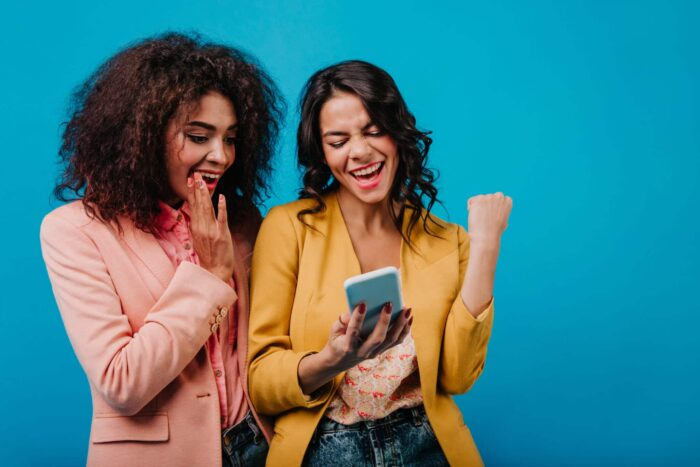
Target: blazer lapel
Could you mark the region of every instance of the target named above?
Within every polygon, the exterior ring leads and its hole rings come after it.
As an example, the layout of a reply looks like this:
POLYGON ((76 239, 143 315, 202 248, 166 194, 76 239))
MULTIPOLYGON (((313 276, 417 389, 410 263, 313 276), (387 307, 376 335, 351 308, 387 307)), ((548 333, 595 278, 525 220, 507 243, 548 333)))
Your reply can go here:
POLYGON ((138 257, 142 262, 146 269, 148 269, 158 281, 162 288, 157 291, 151 291, 154 295, 154 299, 158 299, 171 280, 175 272, 175 268, 165 252, 160 245, 155 237, 137 228, 130 222, 122 222, 123 232, 123 239, 134 255, 138 257))
MULTIPOLYGON (((439 261, 455 251, 458 247, 455 243, 443 238, 433 236, 424 231, 422 220, 418 220, 411 234, 412 248, 403 241, 401 255, 401 276, 402 290, 405 306, 413 308, 414 323, 411 331, 415 344, 421 373, 433 371, 425 366, 430 364, 429 356, 434 352, 434 335, 441 335, 446 316, 440 316, 435 308, 439 303, 439 299, 450 297, 451 293, 445 289, 451 287, 453 282, 444 280, 444 275, 453 271, 442 271, 439 261)), ((409 212, 405 212, 402 231, 407 232, 409 212)), ((448 236, 443 229, 435 227, 434 232, 438 235, 448 236)))

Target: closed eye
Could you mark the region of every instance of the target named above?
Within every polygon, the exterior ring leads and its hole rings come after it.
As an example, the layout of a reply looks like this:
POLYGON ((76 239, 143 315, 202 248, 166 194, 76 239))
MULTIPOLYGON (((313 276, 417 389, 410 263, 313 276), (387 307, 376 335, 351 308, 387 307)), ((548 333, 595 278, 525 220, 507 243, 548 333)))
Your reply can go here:
POLYGON ((345 144, 346 140, 339 140, 341 141, 332 142, 328 143, 330 147, 336 148, 336 149, 341 147, 345 144))
POLYGON ((383 136, 385 133, 381 130, 375 125, 370 126, 365 132, 366 135, 371 136, 383 136))
POLYGON ((229 136, 224 139, 225 144, 229 146, 233 146, 235 145, 237 141, 237 137, 235 136, 229 136))
POLYGON ((202 144, 208 141, 208 137, 207 136, 192 134, 186 134, 187 138, 191 140, 193 143, 198 144, 202 144))

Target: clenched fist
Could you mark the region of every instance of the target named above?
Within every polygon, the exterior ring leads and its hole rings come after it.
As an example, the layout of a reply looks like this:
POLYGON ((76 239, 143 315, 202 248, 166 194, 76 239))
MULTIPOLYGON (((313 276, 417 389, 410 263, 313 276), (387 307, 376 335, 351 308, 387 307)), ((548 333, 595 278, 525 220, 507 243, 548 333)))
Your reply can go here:
POLYGON ((467 201, 468 217, 468 232, 472 243, 479 242, 483 242, 492 244, 500 242, 500 238, 507 226, 509 217, 512 207, 512 199, 499 192, 494 194, 478 195, 471 198, 467 201))

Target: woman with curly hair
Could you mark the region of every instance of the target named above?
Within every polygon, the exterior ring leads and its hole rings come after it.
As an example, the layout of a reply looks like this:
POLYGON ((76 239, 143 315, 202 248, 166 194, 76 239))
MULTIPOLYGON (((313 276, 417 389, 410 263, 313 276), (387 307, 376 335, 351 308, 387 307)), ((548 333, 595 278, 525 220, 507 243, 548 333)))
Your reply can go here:
POLYGON ((251 298, 249 382, 253 404, 262 413, 277 416, 267 461, 272 465, 481 465, 477 448, 451 396, 466 392, 482 372, 493 319, 493 283, 501 236, 506 227, 512 200, 500 193, 469 198, 469 232, 430 214, 437 197, 433 173, 425 166, 431 139, 418 128, 393 80, 384 70, 363 61, 348 61, 320 70, 309 79, 301 99, 301 120, 298 131, 298 161, 304 172, 301 200, 272 209, 261 226, 253 259, 251 298), (342 283, 348 277, 388 266, 399 267, 406 310, 391 324, 391 305, 385 305, 372 332, 365 338, 360 333, 367 305, 361 304, 348 314, 342 283))
POLYGON ((265 193, 283 104, 273 83, 256 62, 236 49, 180 34, 169 34, 143 41, 121 51, 99 68, 74 95, 72 114, 64 133, 60 154, 65 166, 56 194, 59 199, 76 198, 46 215, 41 228, 42 250, 57 301, 70 341, 90 383, 93 406, 88 465, 170 465, 195 466, 263 464, 267 453, 268 424, 253 410, 247 390, 248 277, 251 253, 261 218, 256 206, 265 193))

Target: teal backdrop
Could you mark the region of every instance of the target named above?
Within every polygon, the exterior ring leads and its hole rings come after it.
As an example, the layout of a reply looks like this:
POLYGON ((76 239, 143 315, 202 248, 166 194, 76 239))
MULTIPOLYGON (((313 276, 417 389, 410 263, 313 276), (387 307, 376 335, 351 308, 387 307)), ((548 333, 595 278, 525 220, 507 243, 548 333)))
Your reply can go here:
POLYGON ((135 40, 168 30, 199 31, 212 39, 236 45, 256 55, 279 84, 290 105, 276 163, 275 189, 265 208, 294 199, 299 180, 294 161, 294 135, 298 118, 296 103, 301 86, 314 70, 344 59, 360 58, 380 65, 393 75, 422 128, 434 131, 430 162, 441 174, 438 185, 444 206, 437 214, 466 225, 465 199, 476 193, 503 191, 514 197, 514 210, 503 243, 497 278, 497 315, 485 372, 472 391, 456 399, 488 466, 700 465, 700 308, 695 296, 699 287, 700 69, 700 3, 689 1, 536 1, 438 2, 216 1, 4 2, 0 16, 0 127, 4 139, 0 145, 5 176, 2 182, 1 276, 0 465, 80 465, 85 463, 91 412, 88 385, 65 335, 41 256, 38 235, 41 218, 58 203, 50 198, 58 171, 57 150, 70 92, 109 56, 135 40))

